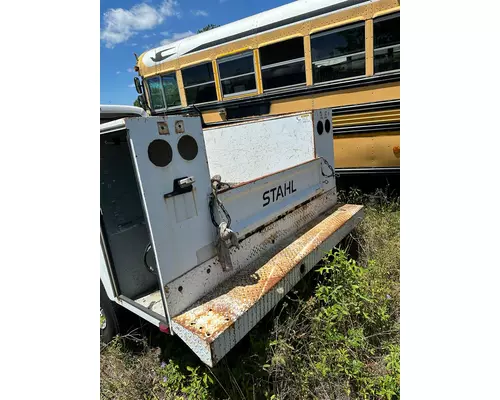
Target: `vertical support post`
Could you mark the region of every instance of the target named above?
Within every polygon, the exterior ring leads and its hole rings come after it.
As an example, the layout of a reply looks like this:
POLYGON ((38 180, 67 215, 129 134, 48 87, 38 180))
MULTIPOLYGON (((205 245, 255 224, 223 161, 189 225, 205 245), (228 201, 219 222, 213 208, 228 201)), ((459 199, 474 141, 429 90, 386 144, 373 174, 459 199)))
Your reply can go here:
POLYGON ((366 76, 374 76, 374 67, 373 50, 374 46, 373 39, 373 19, 368 19, 365 23, 365 60, 366 76))
POLYGON ((257 87, 257 91, 258 95, 263 93, 263 88, 262 75, 260 65, 260 60, 259 49, 255 49, 253 50, 254 60, 254 67, 256 79, 257 87))
POLYGON ((212 60, 212 65, 216 90, 217 99, 219 102, 223 100, 223 97, 221 87, 221 83, 219 77, 218 67, 217 60, 212 60))
POLYGON ((305 63, 306 81, 306 85, 310 87, 313 83, 312 62, 311 44, 309 35, 305 35, 307 36, 304 36, 304 49, 305 63))
POLYGON ((176 72, 176 76, 179 94, 181 102, 182 107, 187 107, 187 98, 186 98, 184 86, 182 76, 181 69, 177 69, 176 72))

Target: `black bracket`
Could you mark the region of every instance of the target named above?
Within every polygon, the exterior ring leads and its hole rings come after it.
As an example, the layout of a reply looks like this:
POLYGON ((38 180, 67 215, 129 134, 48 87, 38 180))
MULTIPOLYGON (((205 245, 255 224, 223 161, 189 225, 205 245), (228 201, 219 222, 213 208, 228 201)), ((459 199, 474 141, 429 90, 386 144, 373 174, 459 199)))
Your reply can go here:
POLYGON ((189 178, 187 177, 184 177, 180 178, 174 179, 173 184, 173 191, 164 195, 164 199, 187 193, 192 192, 193 188, 193 187, 192 183, 187 186, 183 187, 181 187, 179 182, 184 179, 189 178))

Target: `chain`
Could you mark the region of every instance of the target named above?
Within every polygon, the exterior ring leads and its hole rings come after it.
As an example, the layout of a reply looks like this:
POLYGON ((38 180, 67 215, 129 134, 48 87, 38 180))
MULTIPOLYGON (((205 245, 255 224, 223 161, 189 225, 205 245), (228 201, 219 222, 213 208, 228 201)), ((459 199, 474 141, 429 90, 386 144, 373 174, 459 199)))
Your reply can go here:
POLYGON ((338 172, 337 174, 335 173, 333 168, 330 164, 325 158, 320 156, 319 158, 325 163, 330 170, 331 171, 331 175, 325 175, 322 169, 321 168, 321 172, 323 176, 328 178, 333 177, 339 177, 339 176, 338 172))
POLYGON ((227 185, 229 188, 229 185, 222 183, 220 175, 216 175, 211 178, 212 189, 212 193, 210 197, 209 205, 211 220, 214 226, 218 228, 220 224, 216 222, 215 217, 214 210, 216 205, 221 209, 225 216, 227 220, 227 228, 229 228, 231 224, 231 218, 229 214, 223 204, 218 197, 217 192, 221 189, 223 185, 227 185))
POLYGON ((231 218, 223 204, 218 197, 218 192, 222 187, 224 185, 231 187, 227 184, 221 182, 221 177, 217 175, 211 178, 212 192, 209 203, 210 214, 213 225, 217 228, 218 239, 216 244, 217 252, 223 271, 229 271, 233 269, 232 263, 229 250, 232 246, 239 248, 238 238, 235 232, 230 229, 231 222, 231 218), (228 222, 223 221, 217 224, 214 210, 216 205, 222 210, 228 222))

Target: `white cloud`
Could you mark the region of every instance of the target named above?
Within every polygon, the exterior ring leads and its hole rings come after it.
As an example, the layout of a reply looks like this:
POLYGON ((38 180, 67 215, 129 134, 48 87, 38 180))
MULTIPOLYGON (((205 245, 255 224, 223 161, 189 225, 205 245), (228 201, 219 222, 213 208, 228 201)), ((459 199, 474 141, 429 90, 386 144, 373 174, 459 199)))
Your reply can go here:
POLYGON ((128 87, 130 88, 134 88, 135 86, 135 84, 129 84, 128 87))
POLYGON ((162 46, 172 42, 194 35, 194 32, 190 31, 186 31, 186 32, 177 33, 173 33, 171 37, 163 40, 160 43, 162 46))
POLYGON ((127 72, 132 73, 135 71, 131 68, 129 68, 128 67, 127 72))
POLYGON ((178 11, 178 2, 175 0, 163 0, 159 7, 154 7, 144 3, 137 4, 128 10, 121 8, 109 9, 104 13, 103 18, 104 29, 101 32, 101 40, 103 40, 107 48, 112 48, 117 44, 125 42, 139 31, 150 30, 163 23, 166 17, 180 16, 180 11, 178 11))
POLYGON ((164 31, 159 33, 163 36, 169 36, 170 34, 170 32, 166 31, 164 31))
POLYGON ((178 2, 175 0, 164 0, 162 4, 160 5, 159 12, 164 16, 180 16, 180 12, 176 7, 178 6, 178 2))
POLYGON ((121 71, 116 71, 116 73, 117 75, 121 73, 121 71))
POLYGON ((207 11, 201 10, 191 10, 191 13, 195 16, 200 16, 207 17, 209 15, 207 11))

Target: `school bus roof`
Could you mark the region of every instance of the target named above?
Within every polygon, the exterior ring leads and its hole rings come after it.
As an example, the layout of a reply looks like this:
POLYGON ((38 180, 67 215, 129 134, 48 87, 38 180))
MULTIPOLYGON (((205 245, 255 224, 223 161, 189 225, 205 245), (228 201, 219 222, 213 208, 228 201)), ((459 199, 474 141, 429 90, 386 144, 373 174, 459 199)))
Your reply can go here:
POLYGON ((145 52, 139 57, 138 65, 141 71, 143 67, 154 67, 166 62, 174 60, 185 55, 208 49, 222 44, 253 36, 266 31, 276 29, 312 18, 364 3, 369 3, 377 0, 299 0, 222 26, 217 28, 170 43, 145 52))

